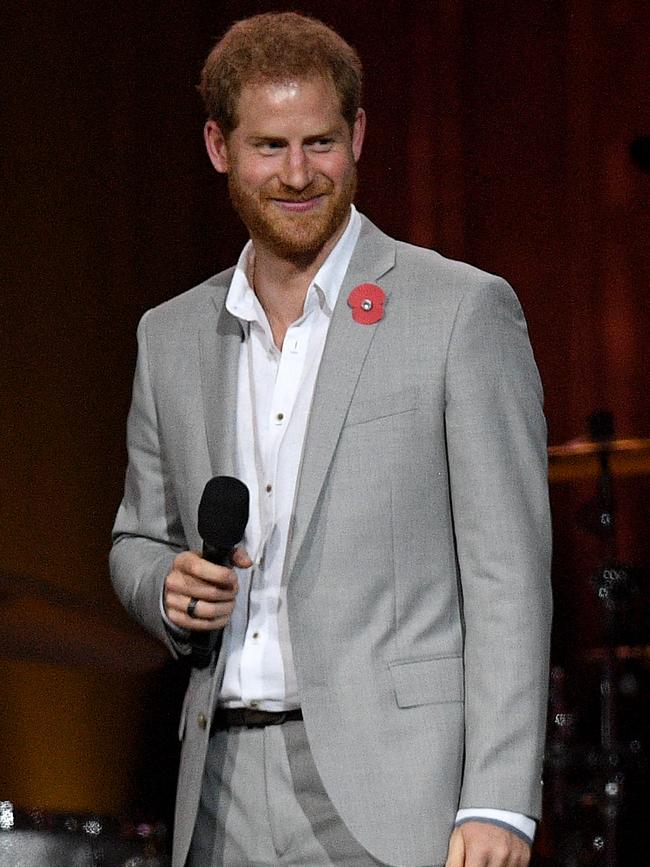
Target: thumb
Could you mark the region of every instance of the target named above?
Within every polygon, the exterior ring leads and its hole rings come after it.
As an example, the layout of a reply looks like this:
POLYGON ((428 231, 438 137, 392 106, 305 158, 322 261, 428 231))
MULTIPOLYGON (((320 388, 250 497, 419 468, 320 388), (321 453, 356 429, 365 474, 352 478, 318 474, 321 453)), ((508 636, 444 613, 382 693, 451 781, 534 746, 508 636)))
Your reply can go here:
POLYGON ((445 867, 463 867, 465 860, 465 849, 463 836, 459 828, 455 828, 451 834, 445 867))
POLYGON ((234 565, 240 568, 247 568, 253 565, 252 561, 244 547, 241 546, 234 549, 232 556, 232 561, 234 565))

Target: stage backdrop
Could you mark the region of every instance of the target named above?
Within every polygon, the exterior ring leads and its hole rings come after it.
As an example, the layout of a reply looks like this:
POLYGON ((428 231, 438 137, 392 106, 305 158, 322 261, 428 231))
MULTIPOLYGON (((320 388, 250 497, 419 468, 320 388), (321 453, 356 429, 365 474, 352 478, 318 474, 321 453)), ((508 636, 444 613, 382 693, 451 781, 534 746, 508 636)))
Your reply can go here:
MULTIPOLYGON (((118 810, 138 798, 151 801, 151 770, 136 775, 133 757, 171 732, 178 707, 173 677, 155 675, 163 658, 128 621, 111 595, 106 564, 110 526, 120 498, 125 463, 124 430, 134 361, 136 324, 143 311, 233 263, 245 237, 201 146, 202 110, 195 88, 203 58, 230 21, 261 10, 295 8, 288 2, 98 2, 3 3, 6 90, 3 149, 2 416, 0 610, 3 622, 0 668, 1 733, 0 797, 54 808, 118 810)), ((517 287, 546 389, 551 443, 583 435, 588 414, 601 407, 613 409, 619 436, 650 436, 649 374, 650 176, 630 159, 630 142, 650 131, 650 23, 646 0, 486 0, 425 2, 304 0, 299 8, 332 24, 357 47, 365 63, 368 136, 361 167, 359 207, 389 233, 504 275, 517 287)), ((592 489, 584 482, 553 489, 556 517, 556 658, 576 656, 578 645, 598 644, 597 613, 586 579, 596 557, 590 537, 574 528, 574 512, 592 489)), ((648 563, 648 483, 642 478, 619 483, 623 558, 648 563)))

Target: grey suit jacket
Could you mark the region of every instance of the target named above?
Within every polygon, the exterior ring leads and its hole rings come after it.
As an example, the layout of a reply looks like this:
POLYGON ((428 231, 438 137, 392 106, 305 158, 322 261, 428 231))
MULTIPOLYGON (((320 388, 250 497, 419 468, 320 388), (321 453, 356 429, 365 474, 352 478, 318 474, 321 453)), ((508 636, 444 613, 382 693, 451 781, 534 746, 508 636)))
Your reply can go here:
MULTIPOLYGON (((307 734, 324 787, 351 832, 372 855, 390 865, 442 865, 457 807, 493 807, 539 816, 550 622, 550 536, 542 394, 522 312, 511 288, 502 280, 425 250, 392 240, 366 220, 336 306, 319 372, 302 459, 285 570, 291 642, 307 734), (387 295, 384 318, 374 325, 355 324, 346 301, 351 288, 362 282, 377 282, 387 295)), ((160 617, 161 586, 177 551, 201 548, 196 525, 198 502, 207 479, 235 471, 234 417, 240 325, 224 308, 231 269, 145 314, 139 328, 139 354, 128 426, 129 461, 124 496, 115 524, 111 568, 116 591, 132 615, 176 652, 160 617)), ((195 820, 212 715, 225 662, 221 657, 206 668, 193 670, 179 724, 183 743, 178 788, 174 867, 183 867, 195 820)))

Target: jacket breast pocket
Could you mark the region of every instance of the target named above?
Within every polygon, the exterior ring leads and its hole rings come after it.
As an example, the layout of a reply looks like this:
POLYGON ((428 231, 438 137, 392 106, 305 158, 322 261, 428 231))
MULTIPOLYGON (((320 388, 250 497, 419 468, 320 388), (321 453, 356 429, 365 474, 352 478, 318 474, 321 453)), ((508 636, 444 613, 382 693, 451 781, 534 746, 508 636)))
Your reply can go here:
POLYGON ((419 391, 415 386, 398 392, 385 394, 368 399, 361 398, 353 400, 348 412, 345 423, 346 428, 366 422, 397 415, 417 409, 419 402, 419 391))
POLYGON ((398 706, 403 708, 429 704, 455 702, 462 702, 464 698, 464 676, 463 657, 457 656, 390 662, 389 667, 398 706))

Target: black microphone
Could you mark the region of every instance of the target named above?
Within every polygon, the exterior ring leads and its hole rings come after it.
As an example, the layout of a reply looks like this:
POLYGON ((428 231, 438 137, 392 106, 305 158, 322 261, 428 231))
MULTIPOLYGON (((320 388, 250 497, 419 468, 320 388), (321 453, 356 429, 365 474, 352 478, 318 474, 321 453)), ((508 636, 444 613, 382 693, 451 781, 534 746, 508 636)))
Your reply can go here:
MULTIPOLYGON (((249 515, 249 492, 247 486, 237 478, 226 476, 217 476, 208 481, 203 491, 198 510, 198 530, 203 542, 202 557, 214 564, 229 567, 233 566, 232 556, 236 546, 243 537, 249 515)), ((213 651, 218 650, 223 630, 219 630, 213 642, 214 632, 192 634, 193 662, 200 667, 207 665, 213 651)))
POLYGON ((218 476, 211 479, 205 486, 198 509, 198 531, 203 541, 203 558, 214 564, 231 567, 233 550, 244 534, 249 515, 249 492, 247 486, 237 478, 226 476, 218 476))

